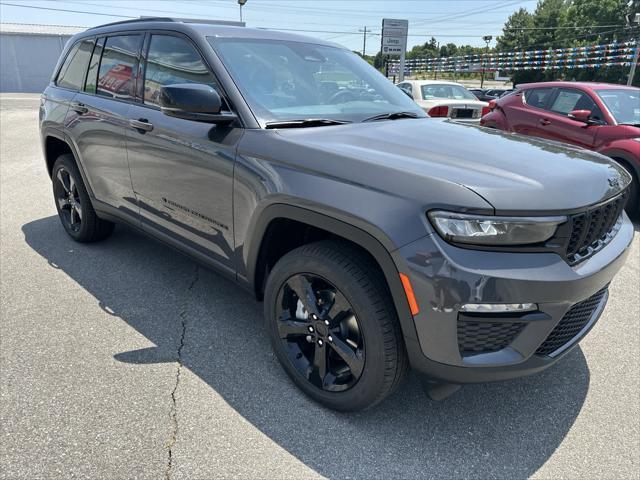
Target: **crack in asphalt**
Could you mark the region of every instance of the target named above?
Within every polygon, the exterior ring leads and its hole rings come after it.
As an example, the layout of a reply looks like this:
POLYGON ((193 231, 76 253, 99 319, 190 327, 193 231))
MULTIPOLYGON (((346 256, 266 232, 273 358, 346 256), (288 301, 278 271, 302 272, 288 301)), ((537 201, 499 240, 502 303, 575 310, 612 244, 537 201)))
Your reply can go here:
POLYGON ((164 476, 165 480, 170 480, 171 478, 173 464, 172 449, 176 442, 178 432, 177 403, 176 394, 179 386, 181 373, 183 367, 182 358, 182 352, 185 345, 185 339, 187 327, 187 316, 191 298, 192 298, 191 292, 195 286, 199 279, 199 267, 196 265, 194 276, 187 289, 184 302, 179 315, 181 322, 181 330, 180 341, 176 352, 178 365, 176 370, 175 383, 171 393, 171 408, 169 414, 172 430, 171 434, 166 444, 167 452, 167 463, 164 476))

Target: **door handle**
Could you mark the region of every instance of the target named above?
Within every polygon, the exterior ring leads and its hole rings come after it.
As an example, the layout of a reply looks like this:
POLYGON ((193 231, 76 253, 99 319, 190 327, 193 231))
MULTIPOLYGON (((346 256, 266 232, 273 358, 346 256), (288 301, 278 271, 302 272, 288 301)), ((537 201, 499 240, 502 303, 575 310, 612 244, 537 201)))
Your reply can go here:
POLYGON ((139 119, 130 119, 129 121, 129 125, 135 129, 141 131, 142 131, 142 133, 146 132, 151 131, 154 129, 153 124, 149 123, 147 119, 141 118, 139 119))
POLYGON ((542 126, 547 126, 551 124, 551 121, 547 119, 540 119, 539 122, 542 126))
POLYGON ((87 106, 80 102, 71 102, 70 107, 73 110, 79 114, 83 114, 87 113, 89 109, 88 108, 87 106))

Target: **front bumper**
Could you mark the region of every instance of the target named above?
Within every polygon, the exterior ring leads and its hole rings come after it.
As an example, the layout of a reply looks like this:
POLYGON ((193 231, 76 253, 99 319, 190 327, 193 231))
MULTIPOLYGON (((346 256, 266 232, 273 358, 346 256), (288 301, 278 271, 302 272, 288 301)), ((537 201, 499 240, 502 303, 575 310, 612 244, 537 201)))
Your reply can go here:
MULTIPOLYGON (((545 369, 571 350, 596 322, 607 300, 607 294, 603 294, 576 335, 554 351, 541 354, 541 346, 573 306, 605 289, 625 261, 633 236, 633 226, 625 214, 620 230, 607 246, 587 260, 571 267, 556 253, 512 253, 471 250, 452 246, 435 234, 424 237, 398 250, 393 254, 408 268, 420 311, 414 318, 417 339, 404 338, 413 369, 431 379, 453 383, 468 383, 507 379, 534 373, 545 369), (515 320, 524 324, 507 344, 487 352, 462 352, 459 343, 459 321, 470 320, 460 313, 460 307, 467 303, 536 303, 539 311, 515 320)), ((475 319, 490 324, 505 319, 486 316, 475 319)))

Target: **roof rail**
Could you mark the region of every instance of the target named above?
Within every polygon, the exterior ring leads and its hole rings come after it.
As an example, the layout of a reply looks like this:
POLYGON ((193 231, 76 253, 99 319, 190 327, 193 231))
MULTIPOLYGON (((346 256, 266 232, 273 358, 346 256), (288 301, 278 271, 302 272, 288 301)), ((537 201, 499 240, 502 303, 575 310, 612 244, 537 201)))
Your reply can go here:
MULTIPOLYGON (((167 20, 176 22, 187 23, 192 23, 209 24, 216 25, 239 26, 244 27, 246 26, 245 22, 231 21, 213 19, 191 18, 183 18, 173 17, 167 20)), ((156 20, 156 17, 147 17, 141 16, 140 19, 145 19, 149 20, 151 19, 156 20)))
POLYGON ((91 27, 89 30, 101 27, 134 23, 156 21, 189 23, 195 23, 219 25, 236 26, 244 27, 246 26, 245 22, 230 21, 210 19, 186 18, 158 17, 152 16, 141 16, 141 17, 128 20, 119 21, 100 25, 99 26, 91 27))
POLYGON ((241 22, 236 22, 228 20, 216 20, 204 18, 183 18, 161 17, 142 17, 138 18, 133 18, 130 20, 121 20, 117 22, 106 23, 89 28, 88 30, 93 30, 94 28, 109 27, 113 25, 126 25, 127 23, 150 22, 170 22, 193 23, 205 23, 211 25, 226 25, 234 27, 245 27, 247 23, 241 22))
POLYGON ((171 22, 176 21, 169 17, 141 17, 132 19, 113 22, 92 27, 87 30, 89 30, 109 26, 125 24, 141 22, 152 21, 164 21, 171 22))

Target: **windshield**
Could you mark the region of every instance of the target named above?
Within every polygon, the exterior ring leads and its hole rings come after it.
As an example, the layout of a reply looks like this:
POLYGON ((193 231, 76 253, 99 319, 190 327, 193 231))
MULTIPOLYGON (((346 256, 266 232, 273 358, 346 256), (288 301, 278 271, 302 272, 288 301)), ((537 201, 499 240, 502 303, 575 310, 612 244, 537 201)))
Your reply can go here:
POLYGON ((361 121, 374 115, 404 111, 414 112, 421 117, 426 116, 417 105, 376 70, 354 53, 340 48, 306 43, 277 40, 221 38, 209 37, 209 41, 219 55, 243 96, 254 113, 263 124, 275 121, 307 119, 325 119, 345 121, 361 121))
POLYGON ((422 97, 424 100, 439 99, 471 100, 478 100, 475 96, 465 88, 458 85, 436 84, 427 84, 421 86, 422 97))
POLYGON ((597 94, 605 104, 615 119, 618 124, 625 124, 640 125, 640 89, 636 88, 630 88, 626 89, 595 90, 597 94))

